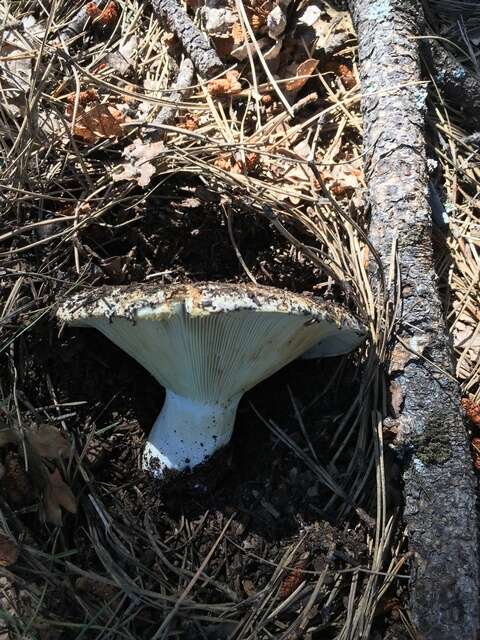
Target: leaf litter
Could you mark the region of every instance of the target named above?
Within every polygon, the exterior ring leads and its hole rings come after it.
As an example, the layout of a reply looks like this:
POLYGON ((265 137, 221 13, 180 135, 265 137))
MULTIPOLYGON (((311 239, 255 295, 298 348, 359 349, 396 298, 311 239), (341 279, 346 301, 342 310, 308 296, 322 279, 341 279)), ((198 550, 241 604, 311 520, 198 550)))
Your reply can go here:
MULTIPOLYGON (((1 251, 3 349, 1 459, 4 466, 2 513, 15 540, 25 540, 15 566, 28 588, 16 624, 25 631, 49 623, 68 637, 154 637, 165 620, 164 637, 259 638, 327 635, 342 640, 409 624, 405 601, 407 572, 401 528, 396 526, 398 471, 377 430, 378 399, 386 393, 378 373, 389 317, 368 286, 365 255, 361 123, 354 53, 355 38, 348 14, 320 0, 297 6, 275 1, 218 2, 215 8, 188 1, 186 8, 208 34, 226 70, 211 81, 196 75, 186 96, 174 103, 174 120, 152 136, 147 128, 168 102, 184 55, 181 44, 143 4, 136 1, 100 3, 64 2, 50 9, 19 1, 6 14, 15 60, 0 61, 2 86, 10 64, 20 59, 18 94, 11 93, 0 115, 3 129, 0 187, 6 205, 1 251), (175 486, 156 487, 137 467, 146 432, 159 408, 162 393, 145 372, 99 336, 70 329, 58 334, 51 318, 55 303, 79 288, 143 281, 180 282, 194 280, 250 281, 323 295, 346 304, 369 322, 372 340, 366 352, 333 361, 295 363, 249 395, 239 417, 232 447, 194 478, 187 476, 175 486), (33 58, 43 73, 41 84, 32 85, 33 58), (383 593, 392 593, 395 607, 377 606, 383 593), (331 492, 331 482, 341 485, 346 500, 331 492), (31 27, 20 26, 26 14, 32 17, 31 27), (310 168, 311 159, 318 165, 319 177, 310 168), (21 125, 29 99, 28 119, 21 125), (362 364, 361 380, 354 365, 362 364)), ((452 331, 457 331, 458 374, 466 397, 478 402, 478 371, 475 367, 476 294, 468 284, 478 268, 474 218, 460 200, 452 218, 456 231, 448 240, 456 264, 448 273, 455 298, 451 311, 452 331)), ((456 203, 458 178, 469 199, 478 187, 477 170, 467 162, 457 177, 445 163, 445 185, 451 202, 456 203)), ((454 157, 463 157, 460 141, 454 157)))

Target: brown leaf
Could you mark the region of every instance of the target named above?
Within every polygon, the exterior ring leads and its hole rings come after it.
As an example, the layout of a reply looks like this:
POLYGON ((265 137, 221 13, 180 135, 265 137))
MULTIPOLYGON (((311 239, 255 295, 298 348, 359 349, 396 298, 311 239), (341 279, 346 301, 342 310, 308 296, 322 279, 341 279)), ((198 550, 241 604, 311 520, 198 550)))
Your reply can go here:
POLYGON ((58 469, 55 469, 50 475, 47 471, 47 484, 44 491, 43 500, 43 504, 45 512, 45 519, 51 523, 60 526, 62 523, 62 518, 61 507, 71 513, 76 513, 77 509, 76 500, 70 488, 63 479, 58 469))
MULTIPOLYGON (((73 129, 73 134, 86 142, 95 143, 104 139, 122 137, 126 132, 121 125, 130 121, 125 115, 112 105, 96 103, 89 106, 83 107, 79 105, 73 129)), ((68 105, 66 111, 67 117, 73 118, 73 107, 68 105)))
POLYGON ((66 96, 66 100, 69 105, 74 105, 78 101, 78 105, 84 106, 89 103, 98 101, 98 92, 94 89, 88 89, 77 93, 71 93, 66 96))
POLYGON ((26 436, 34 451, 41 457, 58 459, 68 457, 70 452, 70 445, 63 432, 55 427, 46 424, 42 424, 27 431, 26 436))
POLYGON ((296 73, 296 78, 292 80, 286 84, 286 91, 297 91, 303 87, 308 81, 319 64, 319 60, 313 59, 308 59, 303 62, 297 66, 296 73))
POLYGON ((2 533, 0 533, 0 566, 9 566, 15 563, 18 557, 19 553, 18 547, 15 542, 10 539, 2 533))
POLYGON ((0 429, 0 447, 10 444, 18 442, 19 438, 18 434, 14 430, 10 429, 0 429))
POLYGON ((240 83, 238 80, 240 73, 235 70, 226 72, 226 77, 210 81, 207 86, 209 93, 213 96, 232 95, 240 92, 242 88, 240 83))
POLYGON ((215 36, 210 36, 218 55, 222 58, 224 58, 230 55, 235 46, 233 38, 228 36, 215 36))
POLYGON ((151 178, 156 172, 156 167, 149 161, 157 158, 165 149, 165 144, 161 141, 150 143, 143 143, 140 139, 136 139, 133 143, 127 146, 124 150, 123 154, 128 161, 120 166, 121 172, 115 171, 112 175, 113 181, 130 180, 135 180, 141 186, 147 186, 151 178))

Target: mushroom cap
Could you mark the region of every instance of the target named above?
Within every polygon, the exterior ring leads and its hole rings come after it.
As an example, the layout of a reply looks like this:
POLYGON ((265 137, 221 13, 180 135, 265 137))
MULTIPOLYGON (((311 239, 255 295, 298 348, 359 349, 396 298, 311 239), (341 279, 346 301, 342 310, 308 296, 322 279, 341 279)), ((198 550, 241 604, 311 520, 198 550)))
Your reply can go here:
POLYGON ((101 288, 75 295, 60 306, 57 315, 59 319, 77 326, 85 326, 98 329, 140 363, 164 386, 183 396, 215 402, 228 401, 252 387, 321 341, 325 344, 340 342, 343 353, 358 346, 366 336, 365 328, 346 310, 340 306, 314 297, 309 297, 270 287, 247 284, 207 283, 160 285, 153 283, 101 288))

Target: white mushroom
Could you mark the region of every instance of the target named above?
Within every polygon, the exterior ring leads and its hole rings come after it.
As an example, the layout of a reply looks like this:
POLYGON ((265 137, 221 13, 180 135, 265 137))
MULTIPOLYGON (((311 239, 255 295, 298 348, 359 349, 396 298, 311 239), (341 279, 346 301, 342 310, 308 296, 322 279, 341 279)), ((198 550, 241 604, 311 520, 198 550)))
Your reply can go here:
POLYGON ((353 349, 364 339, 364 329, 347 311, 331 303, 268 287, 239 284, 202 283, 193 285, 140 285, 101 289, 75 296, 61 306, 57 314, 60 319, 73 325, 91 327, 99 330, 141 364, 167 389, 165 403, 150 433, 143 456, 143 467, 160 478, 166 469, 180 470, 200 464, 231 439, 238 402, 246 391, 318 343, 339 342, 353 349))

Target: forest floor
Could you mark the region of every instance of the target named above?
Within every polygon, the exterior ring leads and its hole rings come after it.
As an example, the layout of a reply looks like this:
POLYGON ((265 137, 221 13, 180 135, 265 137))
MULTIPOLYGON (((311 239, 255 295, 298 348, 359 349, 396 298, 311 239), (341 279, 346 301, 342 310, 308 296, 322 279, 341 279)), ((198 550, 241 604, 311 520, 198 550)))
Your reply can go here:
MULTIPOLYGON (((0 391, 0 637, 52 639, 89 638, 220 640, 287 638, 415 638, 408 610, 408 560, 402 524, 400 468, 389 445, 395 435, 377 416, 395 414, 395 399, 386 387, 374 353, 386 330, 368 278, 367 216, 362 166, 362 129, 355 35, 348 14, 321 0, 284 6, 285 30, 275 36, 274 1, 226 2, 214 9, 195 0, 186 3, 187 14, 207 33, 226 70, 210 80, 197 76, 178 103, 176 116, 149 139, 144 130, 166 104, 182 58, 182 44, 157 18, 149 6, 136 0, 117 0, 98 6, 73 1, 41 4, 23 0, 0 10, 3 38, 0 42, 0 213, 1 348, 0 391), (145 438, 161 407, 164 391, 140 365, 94 330, 61 327, 55 318, 56 305, 82 289, 147 281, 159 284, 205 280, 255 283, 315 294, 342 303, 369 325, 369 344, 348 357, 295 361, 247 393, 240 404, 232 443, 197 471, 160 485, 140 470, 139 460, 145 438), (81 14, 78 31, 67 30, 81 14), (331 489, 338 485, 347 500, 331 489)), ((436 265, 455 351, 457 372, 468 415, 474 465, 480 470, 479 371, 480 335, 479 268, 480 225, 478 148, 458 105, 444 105, 431 82, 428 128, 436 265)), ((441 3, 432 3, 430 16, 439 35, 462 42, 456 22, 441 3)), ((465 27, 462 51, 477 52, 460 60, 477 73, 478 40, 465 27)), ((464 26, 479 24, 478 13, 466 14, 464 26)))

